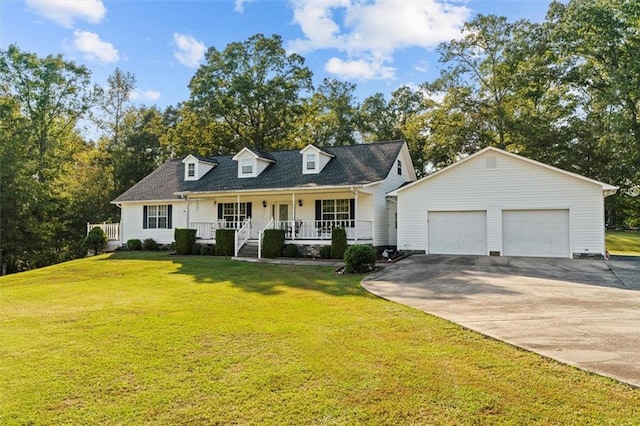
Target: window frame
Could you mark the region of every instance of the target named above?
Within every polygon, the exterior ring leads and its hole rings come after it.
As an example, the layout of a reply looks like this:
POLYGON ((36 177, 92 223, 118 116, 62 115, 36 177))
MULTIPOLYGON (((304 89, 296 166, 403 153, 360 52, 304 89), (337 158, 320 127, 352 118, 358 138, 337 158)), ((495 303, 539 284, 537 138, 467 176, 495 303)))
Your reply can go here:
POLYGON ((317 153, 313 152, 315 153, 306 153, 305 156, 305 170, 309 172, 316 172, 318 169, 318 157, 317 153), (310 164, 314 165, 312 166, 314 167, 310 167, 310 164))
POLYGON ((172 226, 170 218, 171 215, 170 210, 171 205, 165 204, 155 204, 153 205, 145 205, 143 209, 144 214, 143 227, 145 229, 171 229, 172 226))
POLYGON ((400 159, 398 159, 397 162, 397 173, 398 175, 402 175, 402 163, 400 159))
POLYGON ((192 178, 196 176, 196 164, 194 163, 187 163, 187 176, 188 178, 192 178))
POLYGON ((252 176, 254 173, 255 164, 254 163, 254 159, 250 158, 241 158, 240 161, 240 174, 243 176, 252 176))

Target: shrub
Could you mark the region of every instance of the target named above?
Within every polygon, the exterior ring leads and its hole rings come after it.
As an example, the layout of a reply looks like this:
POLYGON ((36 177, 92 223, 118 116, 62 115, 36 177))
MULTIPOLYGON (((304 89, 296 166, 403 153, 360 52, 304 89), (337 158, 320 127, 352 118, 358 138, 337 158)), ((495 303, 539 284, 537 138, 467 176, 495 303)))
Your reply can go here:
POLYGON ((373 247, 366 245, 354 245, 349 247, 348 247, 344 254, 344 261, 347 272, 354 273, 364 273, 372 271, 375 265, 376 259, 376 252, 373 247))
POLYGON ((194 229, 176 228, 174 232, 175 245, 176 253, 180 255, 187 255, 192 253, 192 248, 195 243, 196 237, 196 230, 194 229))
POLYGON ((325 245, 327 246, 323 246, 320 248, 319 255, 321 259, 331 259, 331 252, 332 250, 330 245, 325 245))
POLYGON ((266 229, 263 234, 262 253, 262 257, 267 258, 275 258, 281 255, 284 247, 285 231, 278 229, 266 229))
POLYGON ((217 256, 233 256, 235 249, 235 231, 231 229, 217 229, 216 232, 216 252, 215 252, 217 256))
POLYGON ((107 239, 106 235, 102 229, 98 227, 93 227, 84 239, 83 245, 86 250, 93 250, 94 254, 98 254, 106 248, 107 243, 107 239))
POLYGON ((126 244, 128 250, 142 250, 142 241, 139 239, 129 239, 126 244))
POLYGON ((146 251, 156 251, 160 249, 159 245, 154 239, 150 238, 149 239, 145 239, 143 243, 143 249, 146 251))
POLYGON ((294 258, 300 257, 300 255, 299 250, 297 246, 293 244, 286 244, 283 249, 282 251, 282 255, 283 257, 294 258))
POLYGON ((346 231, 342 228, 334 228, 332 231, 331 255, 333 259, 343 259, 345 251, 347 248, 347 242, 346 231))
POLYGON ((190 255, 191 254, 194 255, 201 255, 201 249, 203 245, 201 244, 196 244, 198 243, 194 244, 193 244, 190 255))
POLYGON ((211 256, 212 254, 212 247, 208 245, 204 244, 203 243, 200 247, 200 252, 199 254, 203 256, 211 256))

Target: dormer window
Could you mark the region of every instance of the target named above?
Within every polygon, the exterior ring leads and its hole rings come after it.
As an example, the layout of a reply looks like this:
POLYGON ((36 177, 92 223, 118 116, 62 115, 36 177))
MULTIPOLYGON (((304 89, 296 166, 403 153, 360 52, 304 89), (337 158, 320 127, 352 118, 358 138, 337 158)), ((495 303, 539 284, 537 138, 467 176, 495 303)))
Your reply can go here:
POLYGON ((397 173, 398 175, 402 175, 402 164, 401 160, 397 160, 397 173))
POLYGON ((241 173, 244 175, 252 175, 253 173, 253 159, 249 158, 245 158, 241 160, 241 173))
POLYGON ((189 155, 182 160, 182 162, 184 165, 184 181, 195 181, 200 179, 206 174, 213 168, 217 165, 217 161, 214 159, 201 157, 197 157, 193 155, 189 155))
POLYGON ((305 155, 305 162, 306 170, 309 171, 314 171, 315 173, 317 166, 317 155, 314 153, 309 153, 305 155))
POLYGON ((334 156, 334 155, 310 144, 300 151, 302 163, 302 174, 319 174, 334 156))

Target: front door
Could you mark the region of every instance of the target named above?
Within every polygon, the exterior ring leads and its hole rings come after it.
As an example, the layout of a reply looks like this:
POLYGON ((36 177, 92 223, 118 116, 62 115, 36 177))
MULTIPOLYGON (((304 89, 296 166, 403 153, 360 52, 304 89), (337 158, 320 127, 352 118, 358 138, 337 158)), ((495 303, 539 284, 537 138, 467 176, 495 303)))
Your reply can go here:
MULTIPOLYGON (((277 211, 277 216, 276 220, 279 228, 288 231, 289 223, 289 205, 286 203, 278 203, 276 207, 277 211)), ((288 238, 288 233, 289 232, 285 233, 285 238, 288 238)))

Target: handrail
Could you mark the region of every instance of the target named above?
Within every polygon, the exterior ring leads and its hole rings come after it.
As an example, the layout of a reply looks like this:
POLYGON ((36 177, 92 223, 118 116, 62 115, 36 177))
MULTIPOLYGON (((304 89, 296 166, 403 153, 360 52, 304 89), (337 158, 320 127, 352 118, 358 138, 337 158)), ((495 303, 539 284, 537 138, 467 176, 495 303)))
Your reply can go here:
POLYGON ((258 259, 262 258, 261 254, 262 248, 262 237, 265 230, 270 228, 273 224, 274 222, 273 217, 261 231, 259 231, 258 238, 258 259))
POLYGON ((234 239, 235 245, 235 249, 234 256, 237 257, 241 247, 249 240, 250 236, 250 230, 251 218, 247 218, 241 228, 235 231, 235 235, 234 239))

